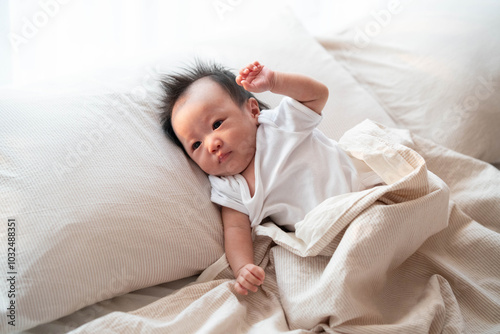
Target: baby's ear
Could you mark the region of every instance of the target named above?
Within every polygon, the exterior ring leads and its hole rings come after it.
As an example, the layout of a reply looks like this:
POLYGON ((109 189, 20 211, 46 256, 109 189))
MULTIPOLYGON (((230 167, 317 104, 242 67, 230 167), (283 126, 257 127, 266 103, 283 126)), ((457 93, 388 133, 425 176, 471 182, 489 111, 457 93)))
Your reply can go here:
POLYGON ((247 109, 252 115, 252 117, 256 118, 259 116, 260 112, 259 104, 257 100, 255 98, 251 97, 247 100, 247 109))

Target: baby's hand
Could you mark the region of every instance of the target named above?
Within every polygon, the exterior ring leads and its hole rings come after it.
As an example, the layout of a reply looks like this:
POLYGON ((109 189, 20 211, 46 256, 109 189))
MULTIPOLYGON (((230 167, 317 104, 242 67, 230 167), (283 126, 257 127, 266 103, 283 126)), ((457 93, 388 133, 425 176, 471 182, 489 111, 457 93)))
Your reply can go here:
POLYGON ((237 293, 244 295, 247 295, 249 290, 253 292, 257 292, 258 288, 263 282, 265 277, 265 273, 263 269, 253 264, 247 264, 239 270, 236 276, 236 282, 234 286, 237 293))
POLYGON ((258 63, 260 62, 256 61, 247 66, 242 68, 239 73, 236 79, 237 84, 244 87, 248 91, 258 93, 272 90, 274 86, 275 80, 275 76, 273 71, 263 65, 258 63))

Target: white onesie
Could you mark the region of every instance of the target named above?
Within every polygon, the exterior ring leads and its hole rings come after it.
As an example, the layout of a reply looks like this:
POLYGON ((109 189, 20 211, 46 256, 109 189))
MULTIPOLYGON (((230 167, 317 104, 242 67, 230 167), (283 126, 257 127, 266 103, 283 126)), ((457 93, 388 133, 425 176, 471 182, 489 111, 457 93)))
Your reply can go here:
POLYGON ((245 178, 240 174, 225 177, 209 176, 212 187, 211 199, 214 203, 237 210, 248 215, 253 227, 260 224, 264 218, 269 217, 278 225, 290 231, 295 231, 295 224, 302 220, 308 212, 326 199, 330 197, 367 188, 367 184, 361 180, 352 162, 345 152, 339 148, 337 142, 325 136, 317 127, 323 117, 294 99, 285 97, 277 108, 269 110, 262 110, 258 118, 259 124, 256 137, 255 170, 255 192, 252 198, 245 178))

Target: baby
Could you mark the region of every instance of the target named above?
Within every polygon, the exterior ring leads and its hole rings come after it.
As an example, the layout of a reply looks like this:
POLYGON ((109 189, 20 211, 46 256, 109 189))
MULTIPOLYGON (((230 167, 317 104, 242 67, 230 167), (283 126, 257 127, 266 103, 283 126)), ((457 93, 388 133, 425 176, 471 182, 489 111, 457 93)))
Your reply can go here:
POLYGON ((300 74, 277 72, 255 62, 241 69, 237 77, 221 66, 198 63, 184 74, 168 75, 162 83, 166 91, 165 108, 161 116, 163 129, 209 177, 212 187, 211 200, 221 206, 226 256, 236 278, 235 292, 245 295, 250 291, 256 292, 263 281, 265 276, 263 269, 253 264, 253 251, 251 228, 261 223, 264 218, 269 217, 278 225, 289 231, 294 231, 294 225, 303 219, 308 212, 329 197, 364 189, 379 182, 377 175, 360 176, 347 154, 339 148, 336 142, 326 137, 317 127, 322 118, 321 113, 327 101, 329 92, 326 86, 315 79, 300 74), (276 109, 270 109, 251 94, 268 91, 286 96, 276 109))

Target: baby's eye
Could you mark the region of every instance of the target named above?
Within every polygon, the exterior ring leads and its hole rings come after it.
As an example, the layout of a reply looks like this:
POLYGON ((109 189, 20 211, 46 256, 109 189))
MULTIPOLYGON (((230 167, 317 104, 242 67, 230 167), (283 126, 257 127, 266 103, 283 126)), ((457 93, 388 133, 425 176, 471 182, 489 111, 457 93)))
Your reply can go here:
POLYGON ((195 150, 202 144, 200 143, 202 142, 198 141, 194 143, 193 142, 192 149, 195 150))
POLYGON ((213 123, 213 128, 214 130, 220 127, 222 123, 222 121, 220 120, 213 123))

